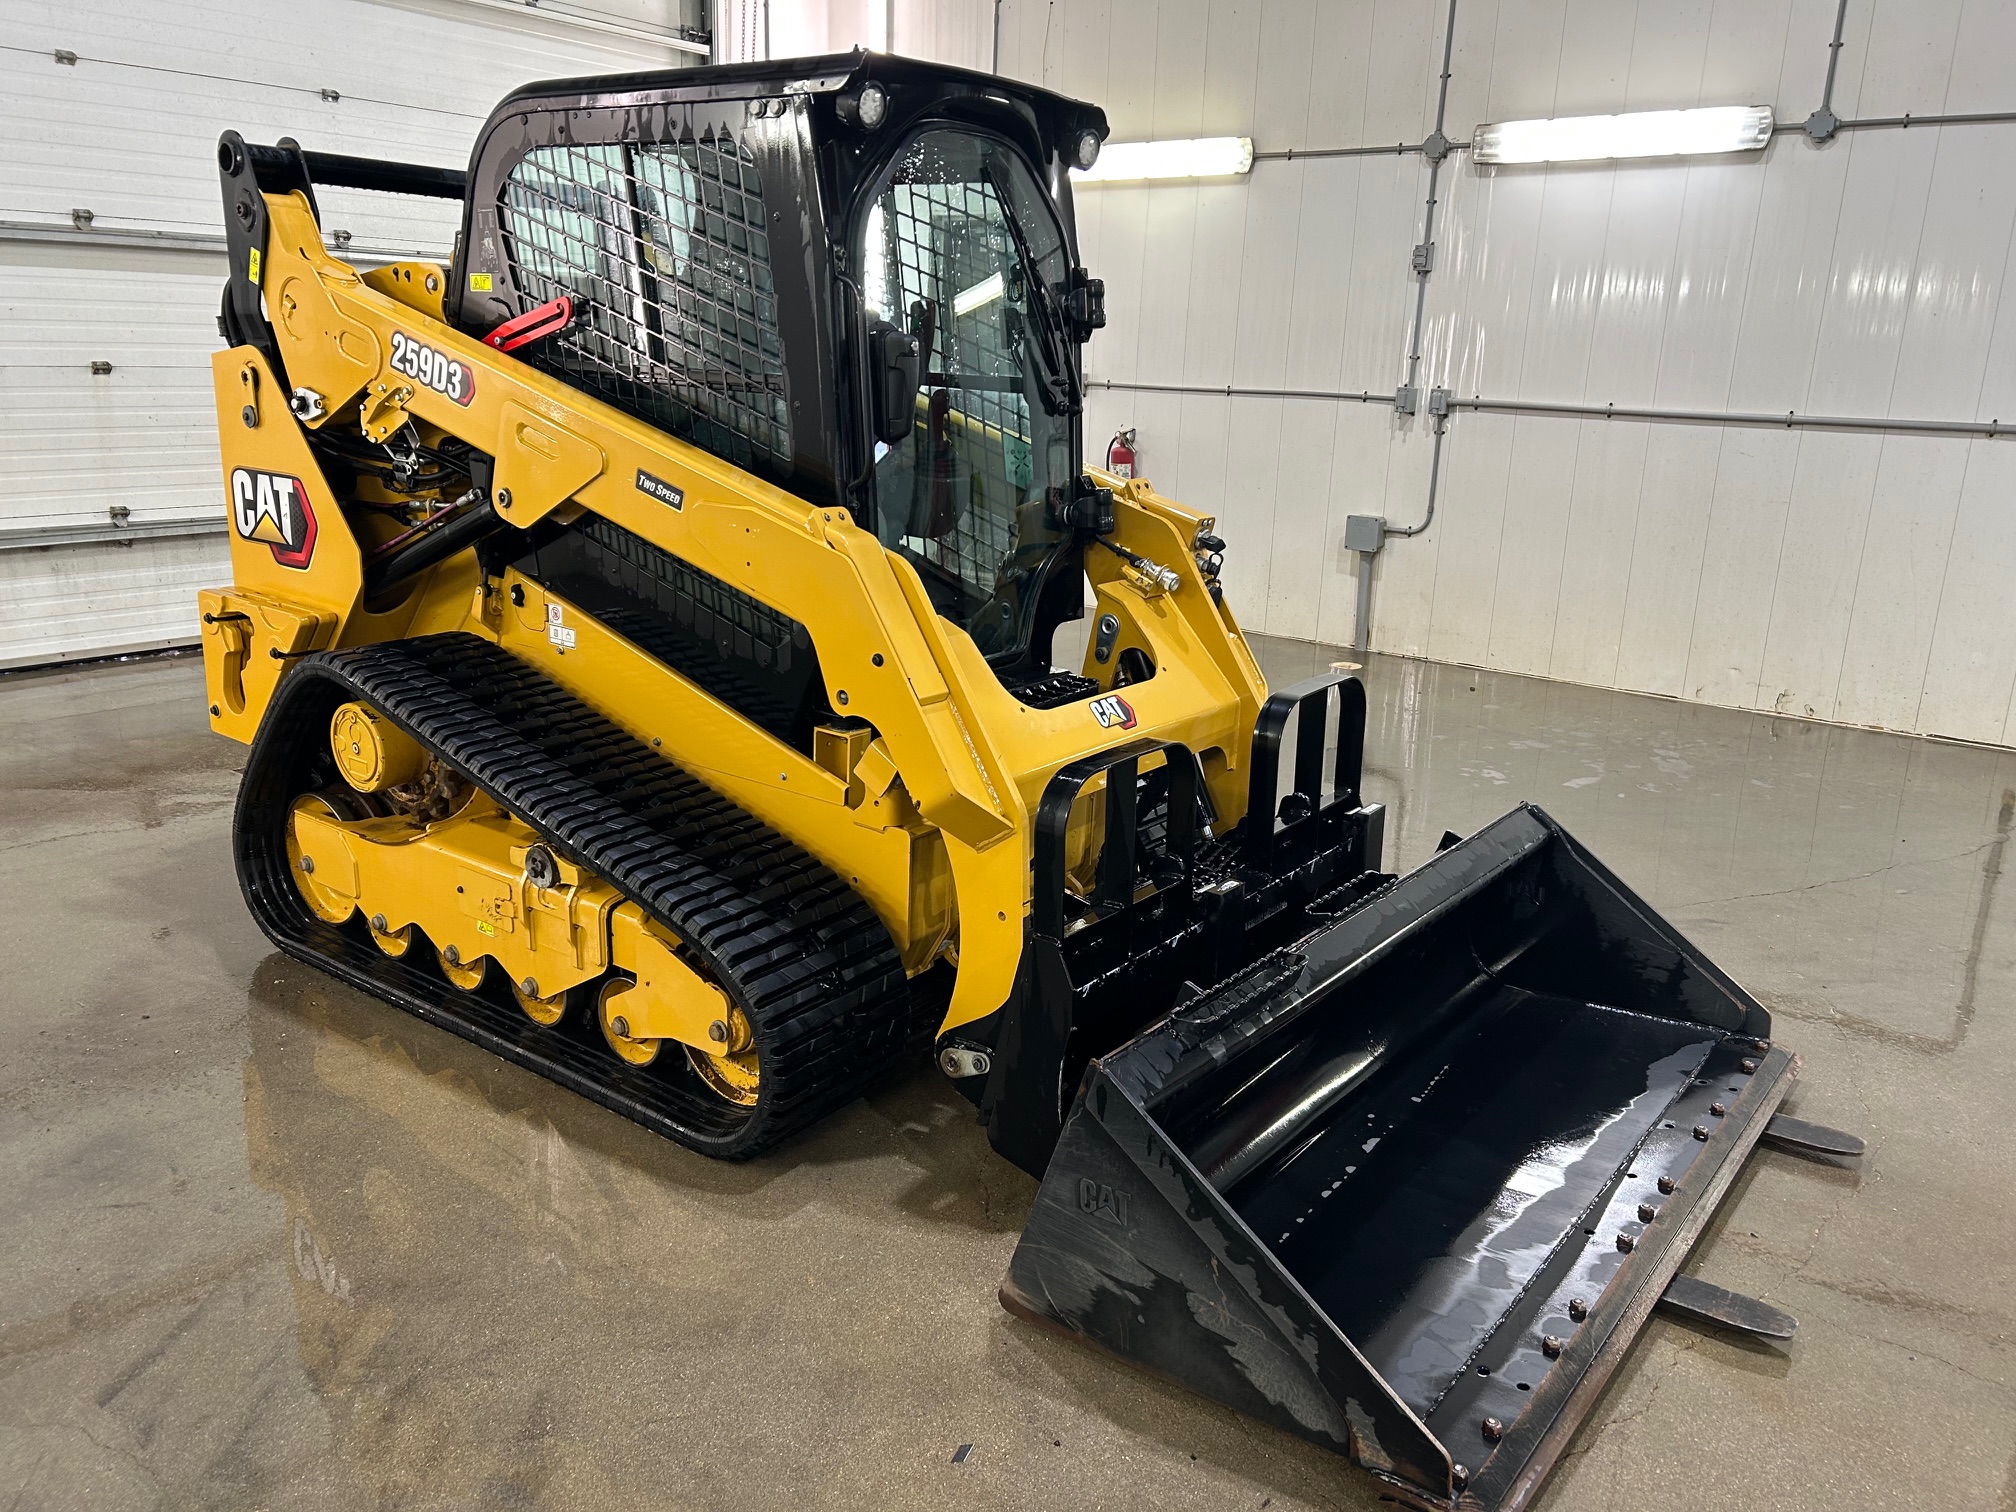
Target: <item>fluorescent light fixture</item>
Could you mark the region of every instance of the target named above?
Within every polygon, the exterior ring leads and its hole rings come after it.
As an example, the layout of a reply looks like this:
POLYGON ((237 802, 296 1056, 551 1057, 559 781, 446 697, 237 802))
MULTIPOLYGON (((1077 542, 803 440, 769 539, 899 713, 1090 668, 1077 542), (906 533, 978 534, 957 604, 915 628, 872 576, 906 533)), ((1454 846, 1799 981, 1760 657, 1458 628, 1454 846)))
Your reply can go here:
POLYGON ((1073 179, 1080 184, 1236 176, 1250 171, 1253 161, 1252 139, 1246 137, 1212 138, 1105 144, 1091 169, 1071 169, 1073 179))
POLYGON ((998 271, 980 282, 956 294, 953 303, 954 315, 964 316, 1001 298, 1005 291, 1003 276, 998 271))
POLYGON ((1477 126, 1471 145, 1472 160, 1483 165, 1624 159, 1730 153, 1761 150, 1773 135, 1774 117, 1770 106, 1718 106, 1701 108, 1493 123, 1477 126))

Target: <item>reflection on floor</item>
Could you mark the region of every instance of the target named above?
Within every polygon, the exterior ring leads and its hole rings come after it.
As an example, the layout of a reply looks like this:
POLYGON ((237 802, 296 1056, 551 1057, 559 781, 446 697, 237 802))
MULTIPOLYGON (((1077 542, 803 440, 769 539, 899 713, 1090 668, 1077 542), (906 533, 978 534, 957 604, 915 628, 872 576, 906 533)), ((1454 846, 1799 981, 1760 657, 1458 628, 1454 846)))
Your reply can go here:
MULTIPOLYGON (((40 1508, 465 1506, 1375 1508, 1368 1484, 1317 1450, 1008 1320, 993 1296, 1034 1185, 1001 1162, 928 1067, 881 1089, 790 1149, 747 1167, 715 1166, 270 952, 238 902, 226 845, 239 749, 202 727, 198 670, 183 661, 0 679, 0 945, 9 969, 0 1035, 0 1505, 40 1508)), ((1542 1503, 1553 1509, 1642 1505, 2015 1507, 2016 1146, 2007 1076, 2016 1059, 2016 902, 2004 874, 2016 802, 2016 756, 1378 657, 1370 663, 1369 796, 1390 805, 1389 864, 1417 865, 1446 828, 1467 832, 1522 800, 1546 807, 1774 1009, 1778 1036, 1806 1057, 1797 1111, 1868 1135, 1873 1152, 1861 1175, 1759 1156, 1693 1268, 1791 1309, 1804 1327, 1788 1350, 1763 1349, 1656 1320, 1542 1503)), ((1333 648, 1257 644, 1277 684, 1330 665, 1333 648)))

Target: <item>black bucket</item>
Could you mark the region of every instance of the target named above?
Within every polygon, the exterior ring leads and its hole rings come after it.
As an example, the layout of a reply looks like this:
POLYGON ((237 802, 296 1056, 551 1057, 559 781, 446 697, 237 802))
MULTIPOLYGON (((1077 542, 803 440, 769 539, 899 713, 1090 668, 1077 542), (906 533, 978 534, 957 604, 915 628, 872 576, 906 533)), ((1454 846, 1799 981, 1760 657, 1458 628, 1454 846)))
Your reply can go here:
POLYGON ((1522 1506, 1594 1399, 1790 1086, 1797 1063, 1768 1044, 1768 1013, 1537 808, 1522 807, 1193 1001, 1089 1066, 1001 1292, 1005 1305, 1358 1460, 1416 1506, 1522 1506))

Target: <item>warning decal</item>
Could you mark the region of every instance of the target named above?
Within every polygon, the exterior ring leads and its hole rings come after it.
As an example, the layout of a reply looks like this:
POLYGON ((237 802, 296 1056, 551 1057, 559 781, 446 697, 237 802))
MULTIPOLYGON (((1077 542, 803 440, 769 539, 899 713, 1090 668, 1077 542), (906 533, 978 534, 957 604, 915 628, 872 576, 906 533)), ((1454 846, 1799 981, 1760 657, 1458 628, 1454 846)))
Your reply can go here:
POLYGON ((548 641, 554 647, 562 651, 575 648, 577 642, 577 631, 565 625, 563 608, 560 604, 549 600, 546 606, 548 641))

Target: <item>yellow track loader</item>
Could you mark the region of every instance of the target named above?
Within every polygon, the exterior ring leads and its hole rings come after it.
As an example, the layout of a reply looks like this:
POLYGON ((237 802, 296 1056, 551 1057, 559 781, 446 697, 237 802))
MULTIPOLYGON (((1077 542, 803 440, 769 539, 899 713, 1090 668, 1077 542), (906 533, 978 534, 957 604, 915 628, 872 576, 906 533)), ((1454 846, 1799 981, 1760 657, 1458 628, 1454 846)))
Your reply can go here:
POLYGON ((1841 1155, 1853 1140, 1774 1117, 1796 1070, 1760 1007, 1538 809, 1521 807, 1401 878, 1382 871, 1382 810, 1360 797, 1364 689, 1340 674, 1270 692, 1218 583, 1225 544, 1212 517, 1084 464, 1082 346, 1103 323, 1103 285, 1078 262, 1069 171, 1093 164, 1108 129, 1099 110, 1004 78, 863 54, 530 85, 497 106, 462 173, 222 137, 218 158, 231 263, 214 372, 234 582, 200 597, 211 724, 251 746, 233 832, 245 900, 282 950, 710 1156, 748 1158, 810 1125, 924 1043, 1003 1155, 1042 1180, 1001 1296, 1005 1305, 1350 1456, 1417 1507, 1515 1507, 1526 1500, 1656 1301, 1767 1334, 1783 1315, 1674 1274, 1751 1147, 1762 1137, 1841 1155), (358 269, 324 248, 318 185, 451 199, 462 217, 452 259, 358 269))

